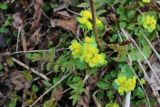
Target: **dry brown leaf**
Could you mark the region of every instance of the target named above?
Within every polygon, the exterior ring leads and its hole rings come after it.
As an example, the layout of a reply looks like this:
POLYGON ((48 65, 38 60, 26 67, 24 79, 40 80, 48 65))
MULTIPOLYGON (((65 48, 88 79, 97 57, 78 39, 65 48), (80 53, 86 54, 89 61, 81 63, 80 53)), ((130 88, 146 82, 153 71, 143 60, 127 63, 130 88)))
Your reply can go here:
POLYGON ((60 99, 61 101, 61 99, 63 95, 63 88, 61 87, 56 88, 53 92, 52 99, 53 97, 54 101, 58 102, 60 99))
POLYGON ((40 37, 42 36, 40 32, 40 29, 42 28, 40 28, 36 29, 36 30, 32 35, 32 37, 31 35, 27 42, 27 46, 31 46, 29 45, 35 46, 33 45, 38 45, 40 41, 40 37))
POLYGON ((32 23, 32 25, 30 29, 31 33, 32 32, 39 26, 39 20, 40 22, 42 12, 41 11, 43 3, 43 0, 36 0, 34 7, 35 10, 33 18, 34 20, 32 23))
POLYGON ((90 95, 91 97, 90 93, 90 89, 87 85, 85 91, 84 95, 82 95, 76 106, 77 107, 89 107, 90 101, 90 95))
POLYGON ((27 89, 30 88, 30 82, 25 79, 25 77, 20 73, 22 72, 17 71, 15 71, 11 73, 10 76, 10 81, 13 86, 14 86, 14 90, 18 91, 23 89, 27 89))
POLYGON ((55 20, 51 20, 51 26, 54 27, 60 27, 68 31, 70 31, 75 34, 76 34, 77 30, 77 23, 75 19, 53 19, 55 20))
POLYGON ((13 22, 13 27, 17 29, 19 29, 19 27, 23 25, 23 19, 21 17, 21 13, 18 13, 18 12, 14 14, 13 15, 12 17, 14 21, 13 22))
POLYGON ((55 13, 54 16, 56 16, 60 17, 64 19, 71 19, 73 17, 66 11, 59 11, 55 13))

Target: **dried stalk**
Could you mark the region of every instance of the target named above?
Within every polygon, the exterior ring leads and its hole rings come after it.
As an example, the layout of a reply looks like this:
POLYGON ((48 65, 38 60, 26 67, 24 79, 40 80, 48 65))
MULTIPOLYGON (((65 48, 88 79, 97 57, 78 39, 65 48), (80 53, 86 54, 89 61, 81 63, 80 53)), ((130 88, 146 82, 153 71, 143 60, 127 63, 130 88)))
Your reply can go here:
POLYGON ((146 36, 146 35, 143 34, 144 39, 146 40, 155 54, 159 60, 160 62, 160 56, 151 43, 146 36))
MULTIPOLYGON (((136 77, 138 80, 141 86, 145 93, 145 95, 147 99, 149 106, 150 107, 149 97, 148 97, 147 93, 144 88, 143 85, 142 85, 140 80, 138 76, 132 66, 131 67, 132 63, 131 65, 128 61, 127 63, 136 77)), ((131 97, 131 93, 130 92, 130 96, 129 93, 127 93, 128 95, 126 95, 125 106, 125 107, 129 107, 130 105, 130 98, 128 97, 131 97)), ((148 78, 150 80, 147 74, 144 69, 144 68, 139 60, 137 60, 137 62, 140 66, 143 71, 144 75, 146 75, 148 78)), ((127 33, 125 32, 123 32, 123 33, 127 40, 128 38, 129 40, 129 36, 125 34, 127 33)), ((123 41, 121 37, 120 37, 121 41, 123 41)), ((120 35, 120 34, 118 31, 119 37, 120 35)), ((130 58, 129 54, 128 57, 130 58)), ((132 46, 133 48, 133 45, 132 46)), ((154 91, 154 90, 153 89, 153 91, 154 91)))
POLYGON ((28 70, 30 70, 34 73, 42 78, 47 81, 49 80, 49 78, 41 73, 37 71, 32 68, 31 68, 18 60, 12 57, 12 60, 16 63, 28 70))
POLYGON ((127 32, 123 29, 121 29, 122 31, 125 35, 123 36, 127 36, 127 39, 129 37, 130 38, 132 42, 142 55, 147 63, 149 67, 155 76, 155 77, 160 84, 160 80, 155 71, 146 57, 136 42, 128 33, 129 32, 127 32))
POLYGON ((99 46, 100 50, 103 50, 102 45, 100 41, 98 32, 96 24, 96 13, 95 0, 89 0, 90 5, 91 9, 92 17, 92 23, 93 27, 92 25, 94 36, 95 34, 96 41, 98 45, 98 48, 99 46))
POLYGON ((130 107, 130 102, 131 96, 131 92, 128 92, 126 95, 125 99, 125 103, 124 107, 130 107))
POLYGON ((37 99, 33 104, 28 107, 34 107, 35 104, 40 100, 53 89, 65 79, 73 72, 69 72, 68 74, 64 76, 56 83, 46 91, 38 98, 37 99))

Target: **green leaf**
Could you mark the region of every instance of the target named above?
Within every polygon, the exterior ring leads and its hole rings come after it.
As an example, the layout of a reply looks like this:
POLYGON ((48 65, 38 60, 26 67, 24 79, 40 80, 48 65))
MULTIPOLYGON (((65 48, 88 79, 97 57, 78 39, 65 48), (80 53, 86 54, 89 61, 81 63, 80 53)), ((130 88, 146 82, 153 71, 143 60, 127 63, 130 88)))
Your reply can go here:
POLYGON ((44 102, 42 107, 56 107, 56 102, 52 99, 49 100, 44 102))
POLYGON ((32 91, 33 93, 37 93, 39 91, 39 87, 37 85, 33 84, 32 87, 32 91))
POLYGON ((76 67, 80 70, 85 70, 87 67, 86 63, 81 61, 78 61, 77 59, 76 63, 76 67))
POLYGON ((107 11, 105 10, 100 10, 96 12, 97 14, 97 16, 99 16, 105 13, 107 11))
POLYGON ((116 42, 117 39, 118 41, 118 34, 112 34, 114 35, 110 38, 110 42, 116 42))
POLYGON ((142 88, 141 87, 137 87, 134 91, 134 95, 138 97, 139 98, 145 98, 145 94, 142 88))
POLYGON ((70 96, 69 99, 72 99, 72 106, 73 104, 73 107, 80 98, 80 96, 75 94, 75 95, 70 96))
POLYGON ((22 71, 22 75, 24 76, 26 80, 31 81, 33 78, 30 71, 24 70, 26 71, 22 71))
POLYGON ((60 79, 58 77, 54 77, 52 81, 52 84, 56 84, 60 79))
POLYGON ((116 0, 104 0, 108 5, 112 5, 115 1, 116 0))
POLYGON ((120 66, 119 64, 121 71, 119 74, 120 75, 126 76, 128 78, 135 76, 134 75, 132 70, 128 64, 121 64, 120 66))
POLYGON ((135 24, 133 22, 132 24, 128 24, 127 29, 133 31, 135 30, 135 24))
POLYGON ((98 86, 96 87, 99 87, 101 89, 108 89, 110 85, 111 84, 106 84, 108 83, 103 80, 99 80, 96 85, 98 86))
POLYGON ((32 56, 32 62, 34 62, 42 60, 42 55, 39 53, 33 53, 32 56))
POLYGON ((7 107, 16 107, 17 103, 17 101, 15 100, 11 100, 8 105, 7 107))
POLYGON ((160 25, 158 24, 157 23, 157 27, 156 27, 159 32, 160 30, 160 25))
POLYGON ((1 34, 2 33, 5 33, 9 31, 7 27, 2 26, 0 29, 1 34))
POLYGON ((0 3, 0 8, 1 10, 5 10, 9 8, 8 7, 7 3, 0 3))
POLYGON ((54 68, 53 68, 55 72, 58 72, 59 68, 59 65, 54 65, 54 68))
MULTIPOLYGON (((128 53, 132 61, 136 61, 138 57, 138 60, 142 61, 146 60, 145 59, 141 53, 137 48, 131 48, 129 53, 128 53)), ((145 44, 141 50, 146 57, 147 59, 149 57, 152 51, 151 50, 150 46, 146 44, 145 44)))
POLYGON ((82 8, 86 8, 90 6, 87 2, 84 2, 76 6, 82 8))
POLYGON ((128 18, 132 18, 136 16, 135 15, 136 11, 132 10, 128 10, 127 13, 128 18))
POLYGON ((125 23, 127 22, 120 22, 119 25, 121 29, 125 28, 127 24, 125 23))
POLYGON ((14 64, 13 60, 11 58, 7 58, 7 63, 9 67, 12 67, 14 64))
POLYGON ((0 72, 3 68, 3 66, 0 62, 0 72))
POLYGON ((109 90, 107 93, 107 97, 110 98, 108 99, 112 101, 114 97, 114 95, 113 90, 109 90))
POLYGON ((117 14, 121 15, 125 13, 125 9, 123 5, 120 5, 117 9, 117 11, 116 9, 117 14))

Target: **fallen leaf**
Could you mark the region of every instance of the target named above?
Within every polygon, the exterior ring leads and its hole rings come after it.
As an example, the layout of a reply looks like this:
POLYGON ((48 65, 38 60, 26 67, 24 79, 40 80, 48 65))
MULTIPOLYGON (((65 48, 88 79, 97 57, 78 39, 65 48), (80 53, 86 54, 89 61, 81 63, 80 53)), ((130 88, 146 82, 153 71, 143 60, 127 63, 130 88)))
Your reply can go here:
POLYGON ((23 89, 27 89, 30 88, 30 82, 26 80, 24 76, 22 75, 20 71, 13 71, 15 72, 11 72, 9 77, 10 79, 10 81, 14 88, 14 90, 18 91, 23 89))
POLYGON ((63 19, 71 19, 73 17, 66 11, 59 11, 55 13, 54 16, 57 16, 62 18, 63 19))
POLYGON ((118 61, 120 60, 120 59, 125 57, 128 51, 128 46, 126 45, 112 44, 107 44, 108 47, 114 50, 114 52, 118 52, 118 54, 116 58, 114 59, 118 61))
POLYGON ((18 30, 20 29, 18 28, 22 26, 24 21, 23 20, 21 17, 21 13, 18 12, 14 14, 13 15, 12 17, 14 21, 13 22, 13 27, 17 29, 18 30))
POLYGON ((30 29, 31 33, 32 32, 39 26, 39 20, 40 22, 42 12, 41 11, 43 3, 43 0, 36 0, 35 3, 34 8, 35 10, 33 18, 34 19, 32 23, 32 25, 30 29))
POLYGON ((82 95, 76 106, 77 107, 89 107, 90 101, 90 95, 91 97, 90 92, 90 88, 87 86, 85 90, 85 91, 84 95, 82 95))
POLYGON ((56 88, 53 92, 52 99, 53 97, 54 101, 58 102, 60 99, 61 101, 61 99, 63 95, 63 88, 61 87, 56 88))
POLYGON ((31 46, 30 45, 32 46, 37 45, 40 43, 40 37, 42 36, 40 32, 40 29, 42 28, 40 28, 36 29, 36 30, 32 35, 32 37, 31 35, 27 42, 27 46, 31 46))
POLYGON ((54 27, 60 27, 68 31, 70 31, 75 34, 76 34, 77 30, 77 23, 75 19, 53 19, 55 20, 51 20, 51 26, 54 27))

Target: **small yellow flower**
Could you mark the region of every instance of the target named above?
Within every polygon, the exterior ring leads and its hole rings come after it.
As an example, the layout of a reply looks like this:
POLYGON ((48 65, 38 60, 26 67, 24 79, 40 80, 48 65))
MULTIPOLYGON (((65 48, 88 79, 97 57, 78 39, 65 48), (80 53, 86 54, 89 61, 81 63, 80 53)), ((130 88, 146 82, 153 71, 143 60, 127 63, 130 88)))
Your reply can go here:
POLYGON ((118 89, 118 93, 122 95, 124 94, 125 88, 124 86, 120 86, 118 89))
POLYGON ((104 26, 102 22, 102 21, 97 18, 96 19, 96 24, 98 29, 101 30, 105 27, 104 26))
POLYGON ((105 59, 105 54, 101 53, 102 54, 97 54, 95 57, 98 63, 102 65, 106 64, 107 62, 105 59))
POLYGON ((142 0, 142 2, 146 3, 150 3, 150 0, 142 0))
POLYGON ((134 90, 136 86, 136 77, 134 76, 131 78, 127 79, 127 77, 122 75, 119 75, 117 79, 116 78, 115 82, 118 86, 118 93, 122 95, 124 94, 125 91, 126 93, 134 90))
MULTIPOLYGON (((94 30, 92 28, 91 18, 92 20, 92 15, 90 11, 86 10, 82 10, 80 13, 81 17, 78 17, 77 20, 80 24, 80 27, 83 28, 90 30, 94 30)), ((98 30, 102 30, 104 27, 103 23, 102 22, 102 21, 97 18, 96 21, 96 23, 98 30)))
POLYGON ((81 24, 85 24, 89 22, 88 21, 85 17, 79 17, 78 20, 81 24))
POLYGON ((86 18, 87 19, 92 19, 92 15, 90 11, 86 10, 82 10, 80 13, 81 16, 86 18))
POLYGON ((90 43, 94 41, 93 39, 87 36, 84 38, 84 40, 86 43, 90 43))
POLYGON ((91 23, 87 18, 83 17, 78 17, 77 19, 82 26, 85 26, 83 27, 90 29, 88 30, 92 30, 92 24, 91 23))
POLYGON ((79 44, 77 40, 73 40, 71 43, 71 46, 70 44, 69 49, 73 50, 80 49, 81 48, 81 44, 80 43, 79 44))
POLYGON ((132 77, 134 78, 130 78, 126 81, 125 86, 125 90, 126 92, 133 91, 136 85, 136 77, 132 77))
POLYGON ((119 105, 115 102, 113 103, 111 102, 107 104, 106 103, 105 107, 119 107, 119 105))
POLYGON ((143 27, 149 31, 149 32, 153 32, 154 29, 155 31, 157 22, 156 19, 155 20, 154 16, 146 15, 148 16, 143 16, 142 20, 143 22, 143 27))
POLYGON ((77 42, 79 41, 73 40, 71 43, 71 45, 69 47, 70 50, 72 50, 72 54, 74 58, 79 58, 80 55, 81 57, 81 48, 82 48, 80 43, 77 42))
POLYGON ((118 76, 118 78, 114 81, 119 85, 124 84, 125 83, 127 79, 126 76, 123 76, 122 75, 118 76))
POLYGON ((87 28, 90 30, 92 30, 92 25, 90 21, 89 21, 85 23, 87 28))
POLYGON ((72 41, 70 47, 69 45, 69 49, 73 52, 71 53, 74 58, 78 58, 81 62, 82 61, 86 62, 89 66, 90 67, 98 67, 102 65, 105 65, 107 63, 105 54, 104 53, 100 53, 99 55, 99 50, 98 50, 96 42, 94 37, 90 37, 86 36, 84 39, 84 43, 83 41, 81 45, 77 40, 74 40, 72 41))

